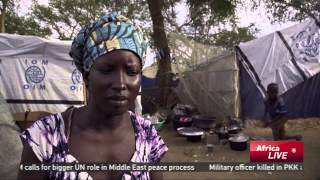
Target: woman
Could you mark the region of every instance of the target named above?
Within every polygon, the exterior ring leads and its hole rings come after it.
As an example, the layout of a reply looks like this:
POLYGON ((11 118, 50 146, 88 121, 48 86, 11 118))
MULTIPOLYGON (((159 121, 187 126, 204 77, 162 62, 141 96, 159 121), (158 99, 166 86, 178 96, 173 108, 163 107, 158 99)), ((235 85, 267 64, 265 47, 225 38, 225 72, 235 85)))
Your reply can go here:
MULTIPOLYGON (((167 150, 167 147, 150 122, 136 115, 129 110, 138 94, 141 83, 141 72, 144 58, 145 46, 140 30, 133 25, 128 19, 120 15, 112 14, 101 18, 88 26, 82 29, 73 41, 70 54, 79 70, 81 71, 89 93, 88 105, 78 108, 72 108, 62 113, 58 113, 41 119, 28 129, 22 133, 21 137, 28 146, 24 147, 21 163, 38 162, 44 162, 48 163, 59 162, 159 162, 167 150)), ((27 178, 36 179, 44 178, 55 179, 162 179, 161 173, 147 172, 59 172, 50 171, 47 175, 43 172, 31 173, 21 171, 19 176, 22 180, 27 178)))

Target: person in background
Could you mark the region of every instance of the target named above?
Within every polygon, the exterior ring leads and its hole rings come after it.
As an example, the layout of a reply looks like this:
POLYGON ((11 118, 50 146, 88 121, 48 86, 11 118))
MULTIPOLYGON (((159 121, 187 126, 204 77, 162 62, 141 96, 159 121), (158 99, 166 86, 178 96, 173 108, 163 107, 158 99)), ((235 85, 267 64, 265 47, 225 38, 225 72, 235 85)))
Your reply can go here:
MULTIPOLYGON (((45 117, 35 122, 31 127, 24 131, 21 135, 25 145, 23 150, 21 164, 34 162, 56 163, 60 162, 75 163, 92 162, 99 163, 118 162, 127 163, 131 162, 142 163, 156 163, 160 161, 168 149, 151 122, 137 115, 129 110, 138 94, 141 83, 141 74, 145 56, 145 49, 146 45, 140 29, 125 17, 117 14, 111 14, 102 17, 93 23, 83 28, 73 41, 70 53, 77 68, 82 74, 89 93, 87 105, 79 108, 70 108, 64 112, 45 117)), ((56 171, 28 173, 20 170, 19 179, 139 179, 143 180, 152 179, 162 179, 162 174, 158 172, 132 171, 94 171, 86 172, 82 171, 72 172, 56 171)))
POLYGON ((285 104, 283 100, 278 94, 279 89, 277 84, 275 83, 270 83, 267 87, 267 94, 268 96, 265 105, 266 108, 264 118, 265 116, 265 126, 267 127, 271 127, 274 141, 275 140, 282 140, 293 139, 300 140, 301 136, 300 135, 294 136, 286 136, 285 133, 285 123, 286 123, 288 119, 286 115, 288 112, 286 108, 285 104), (269 121, 267 120, 268 115, 269 117, 269 121))

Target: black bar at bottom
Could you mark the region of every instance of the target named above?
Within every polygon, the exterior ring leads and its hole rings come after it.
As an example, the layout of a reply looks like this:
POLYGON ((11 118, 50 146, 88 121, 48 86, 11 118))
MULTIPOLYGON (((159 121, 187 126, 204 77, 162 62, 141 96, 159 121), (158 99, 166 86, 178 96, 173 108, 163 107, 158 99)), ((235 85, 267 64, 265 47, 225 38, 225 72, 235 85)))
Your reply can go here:
POLYGON ((19 99, 6 99, 7 103, 18 104, 65 104, 80 105, 84 104, 84 101, 77 101, 61 100, 35 100, 19 99))

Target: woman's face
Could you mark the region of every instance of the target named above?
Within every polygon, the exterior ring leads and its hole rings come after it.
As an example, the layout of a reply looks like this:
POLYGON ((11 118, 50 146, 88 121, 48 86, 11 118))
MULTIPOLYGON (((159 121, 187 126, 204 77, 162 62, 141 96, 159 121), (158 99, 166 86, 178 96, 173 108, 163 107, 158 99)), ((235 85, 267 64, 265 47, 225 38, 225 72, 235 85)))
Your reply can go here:
POLYGON ((88 85, 89 93, 90 96, 88 104, 93 106, 106 114, 115 115, 121 114, 125 112, 130 108, 138 94, 141 83, 141 64, 139 58, 133 53, 129 51, 125 50, 116 50, 102 56, 97 59, 92 67, 88 76, 85 76, 85 80, 88 85))

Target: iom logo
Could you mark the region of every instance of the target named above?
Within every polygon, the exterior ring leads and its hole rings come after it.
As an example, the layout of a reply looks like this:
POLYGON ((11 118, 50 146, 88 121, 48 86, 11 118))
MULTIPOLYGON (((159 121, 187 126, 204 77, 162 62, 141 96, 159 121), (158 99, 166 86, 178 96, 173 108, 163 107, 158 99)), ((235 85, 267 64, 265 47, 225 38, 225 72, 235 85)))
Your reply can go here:
POLYGON ((304 56, 303 59, 308 62, 311 62, 315 60, 318 61, 316 57, 320 54, 320 33, 316 31, 312 31, 310 26, 307 29, 298 33, 295 37, 291 37, 294 42, 294 46, 293 48, 297 50, 300 54, 304 56))
POLYGON ((71 78, 74 85, 82 84, 82 75, 80 71, 76 69, 74 69, 72 73, 72 77, 71 78))
POLYGON ((83 81, 82 75, 80 71, 76 69, 74 69, 72 73, 71 78, 73 84, 70 86, 70 90, 74 91, 79 90, 77 91, 82 91, 82 87, 83 81))
POLYGON ((41 70, 40 67, 36 66, 30 66, 30 68, 29 66, 25 72, 26 81, 29 83, 37 83, 35 84, 42 82, 44 80, 46 73, 45 69, 44 68, 43 66, 41 70))
POLYGON ((35 59, 31 60, 27 60, 26 58, 25 63, 27 65, 27 69, 25 71, 25 77, 27 84, 25 84, 23 85, 23 89, 36 89, 45 90, 45 86, 44 82, 46 75, 46 68, 44 67, 48 66, 48 61, 46 60, 37 60, 35 59))

